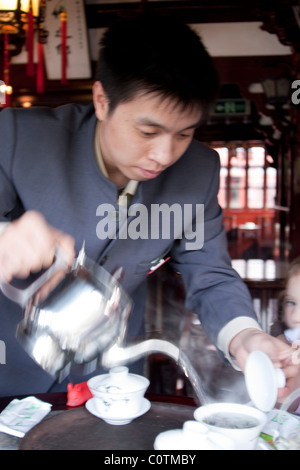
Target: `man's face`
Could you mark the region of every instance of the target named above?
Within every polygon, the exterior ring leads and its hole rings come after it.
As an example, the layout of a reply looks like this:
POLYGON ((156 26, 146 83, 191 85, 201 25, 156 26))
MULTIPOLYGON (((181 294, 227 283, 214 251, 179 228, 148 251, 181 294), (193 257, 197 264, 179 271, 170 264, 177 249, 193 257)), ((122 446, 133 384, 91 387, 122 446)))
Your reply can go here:
POLYGON ((101 122, 99 135, 101 152, 109 176, 118 186, 122 186, 130 180, 145 181, 157 177, 160 173, 173 164, 182 156, 191 142, 196 128, 199 124, 201 112, 198 107, 183 109, 179 106, 174 105, 174 102, 153 94, 138 95, 135 99, 118 105, 110 115, 107 101, 100 82, 96 82, 94 86, 94 100, 96 115, 101 122))

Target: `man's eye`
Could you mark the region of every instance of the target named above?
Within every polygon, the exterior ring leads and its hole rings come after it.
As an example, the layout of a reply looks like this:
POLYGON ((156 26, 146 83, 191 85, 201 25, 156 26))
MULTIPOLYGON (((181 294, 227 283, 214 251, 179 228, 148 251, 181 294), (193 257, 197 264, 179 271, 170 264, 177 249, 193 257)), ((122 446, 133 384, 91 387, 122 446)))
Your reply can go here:
POLYGON ((189 130, 191 131, 185 131, 181 133, 178 134, 180 138, 186 139, 191 138, 194 136, 194 130, 189 130))
POLYGON ((151 129, 147 130, 142 128, 139 128, 138 130, 141 135, 145 137, 151 137, 155 136, 157 132, 153 129, 152 131, 151 129))
POLYGON ((179 134, 177 138, 179 140, 187 140, 192 138, 192 136, 188 134, 179 134))

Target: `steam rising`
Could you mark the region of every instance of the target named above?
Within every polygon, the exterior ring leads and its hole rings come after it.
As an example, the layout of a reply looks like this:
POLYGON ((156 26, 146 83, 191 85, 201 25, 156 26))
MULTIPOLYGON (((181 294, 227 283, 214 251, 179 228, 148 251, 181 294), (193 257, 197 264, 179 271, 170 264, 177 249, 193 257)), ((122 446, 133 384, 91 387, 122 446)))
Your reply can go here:
POLYGON ((202 396, 202 404, 219 401, 239 403, 246 403, 250 400, 246 388, 243 374, 223 362, 218 355, 216 349, 209 341, 196 315, 186 310, 184 306, 184 291, 179 277, 169 269, 165 267, 149 278, 149 291, 147 300, 146 319, 146 336, 164 339, 171 342, 179 347, 181 351, 181 366, 173 364, 171 360, 160 361, 157 365, 161 370, 159 389, 155 388, 154 392, 159 393, 173 394, 180 393, 195 398, 194 387, 191 383, 191 379, 185 379, 185 359, 191 363, 198 377, 198 397, 202 396))

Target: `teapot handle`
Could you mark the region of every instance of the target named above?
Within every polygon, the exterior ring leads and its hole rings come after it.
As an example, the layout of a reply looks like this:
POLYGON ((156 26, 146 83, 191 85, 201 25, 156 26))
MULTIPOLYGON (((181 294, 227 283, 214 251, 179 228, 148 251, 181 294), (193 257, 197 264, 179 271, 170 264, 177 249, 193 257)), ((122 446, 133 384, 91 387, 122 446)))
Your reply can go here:
POLYGON ((54 261, 52 265, 27 287, 21 288, 15 286, 0 279, 0 288, 4 295, 11 300, 17 303, 23 307, 27 304, 28 300, 41 288, 53 275, 61 269, 67 268, 66 262, 59 248, 56 246, 54 261))

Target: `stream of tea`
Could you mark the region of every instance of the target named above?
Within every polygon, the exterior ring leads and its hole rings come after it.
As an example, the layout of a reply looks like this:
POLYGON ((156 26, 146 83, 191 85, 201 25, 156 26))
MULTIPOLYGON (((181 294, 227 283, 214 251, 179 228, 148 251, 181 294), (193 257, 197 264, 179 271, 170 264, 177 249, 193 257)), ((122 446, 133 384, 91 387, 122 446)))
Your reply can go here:
POLYGON ((194 390, 195 395, 198 400, 200 405, 204 405, 208 403, 208 401, 205 395, 201 381, 199 376, 197 372, 186 354, 180 350, 178 360, 178 365, 183 371, 185 375, 190 382, 194 390))

